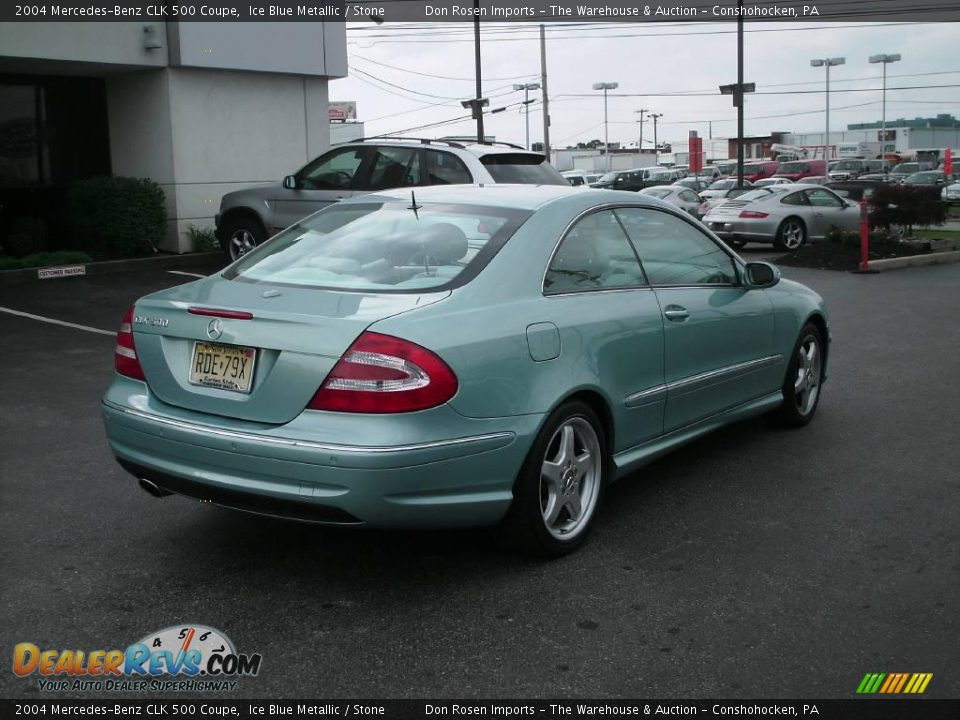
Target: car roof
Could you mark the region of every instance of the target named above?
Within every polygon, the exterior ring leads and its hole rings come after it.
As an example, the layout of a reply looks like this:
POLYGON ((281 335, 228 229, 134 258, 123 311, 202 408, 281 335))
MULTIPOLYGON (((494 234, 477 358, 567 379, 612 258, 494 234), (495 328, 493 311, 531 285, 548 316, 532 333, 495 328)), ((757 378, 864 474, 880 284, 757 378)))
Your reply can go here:
POLYGON ((399 201, 410 201, 412 190, 418 202, 481 205, 530 210, 535 210, 551 202, 568 198, 594 197, 597 203, 624 201, 659 207, 663 207, 659 200, 635 192, 555 185, 491 184, 474 185, 444 185, 394 189, 356 196, 338 204, 353 204, 380 200, 399 201))

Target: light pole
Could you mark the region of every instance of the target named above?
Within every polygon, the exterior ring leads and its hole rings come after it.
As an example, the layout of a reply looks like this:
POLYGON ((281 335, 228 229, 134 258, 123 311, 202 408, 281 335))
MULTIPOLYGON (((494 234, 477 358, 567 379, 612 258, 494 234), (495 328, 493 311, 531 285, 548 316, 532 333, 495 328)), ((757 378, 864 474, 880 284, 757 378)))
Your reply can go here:
POLYGON ((644 115, 649 111, 646 109, 640 109, 633 112, 640 115, 639 125, 638 148, 638 154, 642 153, 643 133, 643 127, 644 115))
POLYGON ((529 98, 529 91, 540 89, 541 84, 533 82, 535 83, 517 84, 512 85, 514 90, 523 90, 525 93, 524 107, 525 111, 526 135, 526 142, 525 146, 528 151, 530 148, 530 143, 529 108, 530 101, 529 98))
POLYGON ((653 120, 654 130, 654 136, 655 164, 659 165, 658 161, 659 157, 659 148, 657 136, 657 123, 659 118, 663 117, 663 113, 651 113, 650 116, 653 120))
POLYGON ((885 95, 886 91, 887 63, 888 64, 902 60, 900 54, 880 54, 869 57, 869 63, 874 64, 881 63, 883 67, 883 74, 882 115, 881 144, 881 160, 886 152, 886 128, 885 124, 886 106, 886 99, 885 95))
POLYGON ((830 109, 829 98, 830 67, 845 64, 845 57, 838 57, 834 58, 814 59, 809 61, 812 67, 826 67, 826 110, 824 148, 824 157, 825 163, 829 161, 828 155, 829 145, 829 107, 830 109))
POLYGON ((602 90, 604 99, 604 125, 605 135, 604 139, 607 171, 609 172, 611 168, 611 164, 609 152, 608 118, 607 107, 607 91, 618 88, 618 82, 599 82, 592 85, 594 90, 602 90))

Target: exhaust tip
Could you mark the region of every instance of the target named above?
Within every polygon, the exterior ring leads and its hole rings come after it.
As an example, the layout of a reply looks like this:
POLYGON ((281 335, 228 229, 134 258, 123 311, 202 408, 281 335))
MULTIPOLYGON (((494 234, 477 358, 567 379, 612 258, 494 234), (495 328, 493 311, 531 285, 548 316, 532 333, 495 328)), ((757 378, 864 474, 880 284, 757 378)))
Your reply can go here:
POLYGON ((165 497, 173 494, 161 488, 153 482, 145 478, 140 478, 138 482, 141 488, 150 495, 157 498, 165 497))

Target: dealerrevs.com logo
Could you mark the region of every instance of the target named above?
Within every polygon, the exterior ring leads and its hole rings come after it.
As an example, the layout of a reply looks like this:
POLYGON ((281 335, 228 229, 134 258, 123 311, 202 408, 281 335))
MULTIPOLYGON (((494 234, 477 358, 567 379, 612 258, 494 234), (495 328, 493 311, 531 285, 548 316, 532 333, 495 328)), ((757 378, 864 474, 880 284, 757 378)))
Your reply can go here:
POLYGON ((202 625, 171 626, 148 635, 124 649, 96 650, 42 649, 36 644, 27 642, 16 644, 13 656, 13 672, 20 677, 36 677, 39 691, 89 691, 152 692, 233 691, 239 684, 239 678, 257 676, 262 660, 262 655, 238 653, 230 639, 218 630, 202 625))

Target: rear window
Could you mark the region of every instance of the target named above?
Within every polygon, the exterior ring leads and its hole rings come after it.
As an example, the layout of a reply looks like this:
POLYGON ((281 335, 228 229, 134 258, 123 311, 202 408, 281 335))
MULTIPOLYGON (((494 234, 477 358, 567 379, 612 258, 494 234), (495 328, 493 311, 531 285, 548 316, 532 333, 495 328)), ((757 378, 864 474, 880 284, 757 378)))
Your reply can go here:
POLYGON ((670 195, 672 191, 668 188, 651 188, 643 191, 643 194, 649 195, 654 197, 661 198, 661 199, 670 195))
POLYGON ((420 203, 415 206, 407 202, 342 204, 332 206, 303 220, 257 248, 227 269, 224 278, 246 282, 277 284, 346 291, 412 293, 445 289, 460 286, 476 276, 530 214, 526 211, 479 206, 420 203))
POLYGON ((499 153, 482 156, 480 160, 497 183, 506 183, 557 185, 568 185, 567 180, 540 155, 528 153, 499 153))

